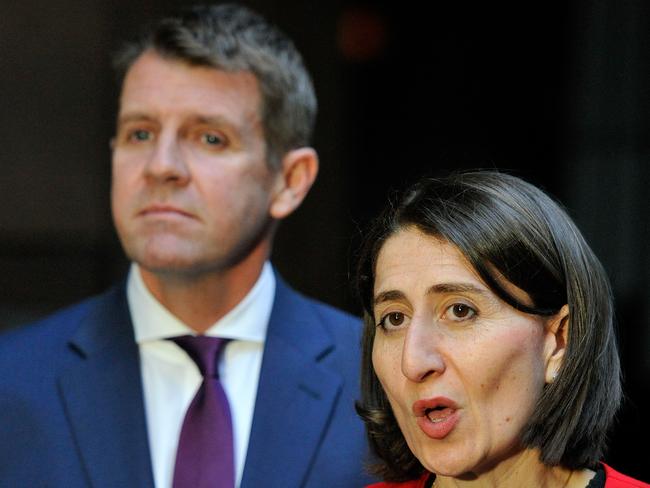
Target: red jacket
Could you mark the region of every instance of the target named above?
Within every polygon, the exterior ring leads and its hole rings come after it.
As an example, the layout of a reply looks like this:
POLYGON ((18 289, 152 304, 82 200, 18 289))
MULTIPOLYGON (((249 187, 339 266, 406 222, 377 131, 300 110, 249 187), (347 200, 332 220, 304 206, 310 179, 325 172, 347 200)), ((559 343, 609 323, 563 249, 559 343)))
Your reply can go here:
MULTIPOLYGON (((603 463, 606 477, 605 488, 650 488, 650 484, 639 481, 620 473, 603 463)), ((425 488, 425 485, 429 477, 429 473, 425 473, 420 479, 397 483, 381 482, 370 485, 366 488, 425 488)))
POLYGON ((603 467, 605 468, 606 479, 605 488, 649 488, 650 484, 639 481, 618 472, 613 469, 607 465, 603 463, 603 467))

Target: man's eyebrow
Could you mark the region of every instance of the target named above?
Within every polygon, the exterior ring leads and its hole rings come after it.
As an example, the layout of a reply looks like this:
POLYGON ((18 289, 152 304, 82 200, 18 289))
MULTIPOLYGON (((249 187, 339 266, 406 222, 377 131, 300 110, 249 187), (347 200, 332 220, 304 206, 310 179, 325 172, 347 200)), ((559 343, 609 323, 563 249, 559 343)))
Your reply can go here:
POLYGON ((193 122, 209 125, 233 125, 232 121, 225 117, 216 115, 198 115, 192 118, 193 122))
MULTIPOLYGON (((208 125, 223 126, 225 125, 230 126, 234 125, 232 121, 225 117, 217 115, 197 115, 190 118, 191 122, 208 125)), ((117 120, 118 124, 123 124, 136 121, 149 121, 153 122, 157 119, 143 112, 130 112, 119 116, 117 120)))
POLYGON ((154 119, 150 116, 144 113, 138 112, 130 112, 132 113, 127 113, 123 115, 119 115, 117 119, 117 124, 123 124, 135 121, 153 121, 154 119))

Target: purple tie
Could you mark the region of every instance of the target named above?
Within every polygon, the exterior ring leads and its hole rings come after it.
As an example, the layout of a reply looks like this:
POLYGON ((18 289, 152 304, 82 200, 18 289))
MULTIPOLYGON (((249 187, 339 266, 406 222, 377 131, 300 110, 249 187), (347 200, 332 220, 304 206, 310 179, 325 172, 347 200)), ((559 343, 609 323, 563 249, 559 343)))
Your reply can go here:
POLYGON ((231 416, 227 398, 218 377, 218 358, 226 339, 203 336, 191 336, 187 335, 170 339, 183 349, 194 360, 203 376, 203 382, 187 410, 180 435, 175 466, 173 484, 173 488, 234 488, 233 438, 231 416))

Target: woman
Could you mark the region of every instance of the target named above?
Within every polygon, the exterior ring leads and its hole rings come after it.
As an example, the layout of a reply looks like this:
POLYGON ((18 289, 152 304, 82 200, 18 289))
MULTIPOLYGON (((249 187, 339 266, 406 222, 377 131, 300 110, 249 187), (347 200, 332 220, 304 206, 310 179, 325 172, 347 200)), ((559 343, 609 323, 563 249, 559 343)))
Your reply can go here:
POLYGON ((604 270, 567 214, 542 191, 516 177, 494 172, 474 172, 418 183, 397 205, 390 205, 372 227, 362 247, 358 271, 358 290, 365 312, 363 396, 357 410, 365 420, 371 444, 380 461, 373 470, 387 482, 372 486, 430 487, 469 486, 527 487, 649 487, 600 463, 608 430, 621 399, 620 368, 614 331, 611 292, 604 270))

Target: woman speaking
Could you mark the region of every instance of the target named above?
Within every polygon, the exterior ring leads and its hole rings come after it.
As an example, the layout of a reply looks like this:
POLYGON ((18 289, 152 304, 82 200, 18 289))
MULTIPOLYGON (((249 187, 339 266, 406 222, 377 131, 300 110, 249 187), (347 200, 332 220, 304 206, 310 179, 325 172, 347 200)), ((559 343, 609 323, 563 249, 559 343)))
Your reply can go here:
POLYGON ((614 329, 611 290, 603 268, 567 214, 546 194, 521 179, 501 173, 483 171, 453 175, 444 179, 425 179, 407 192, 401 201, 389 205, 371 228, 362 247, 357 276, 358 291, 365 313, 363 395, 357 408, 366 423, 369 439, 379 461, 373 470, 386 481, 375 487, 546 487, 551 488, 650 487, 619 473, 602 462, 606 434, 621 400, 620 369, 614 329))

